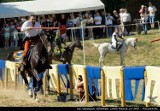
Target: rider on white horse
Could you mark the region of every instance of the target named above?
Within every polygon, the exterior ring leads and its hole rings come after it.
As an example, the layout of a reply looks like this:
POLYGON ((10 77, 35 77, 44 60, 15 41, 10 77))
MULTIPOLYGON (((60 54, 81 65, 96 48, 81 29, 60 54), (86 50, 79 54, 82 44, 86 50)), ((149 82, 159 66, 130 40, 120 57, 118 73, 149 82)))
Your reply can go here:
POLYGON ((117 50, 117 52, 118 52, 122 43, 121 44, 118 40, 118 37, 122 39, 124 39, 124 37, 119 35, 118 30, 119 29, 115 28, 114 33, 112 35, 112 48, 117 50))

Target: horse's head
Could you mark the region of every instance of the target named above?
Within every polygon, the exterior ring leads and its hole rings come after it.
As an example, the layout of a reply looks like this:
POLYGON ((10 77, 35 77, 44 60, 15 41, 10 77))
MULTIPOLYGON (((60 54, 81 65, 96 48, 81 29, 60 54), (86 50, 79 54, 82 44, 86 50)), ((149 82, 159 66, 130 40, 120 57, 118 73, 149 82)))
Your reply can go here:
POLYGON ((42 45, 45 47, 48 52, 49 53, 50 53, 52 48, 51 44, 48 40, 48 36, 45 34, 44 34, 40 36, 41 42, 42 40, 42 45))
POLYGON ((83 47, 80 41, 81 40, 77 40, 76 42, 75 40, 75 47, 79 48, 79 49, 83 50, 83 47))
POLYGON ((135 48, 136 50, 137 48, 137 46, 138 38, 128 38, 127 41, 128 45, 129 45, 135 48))

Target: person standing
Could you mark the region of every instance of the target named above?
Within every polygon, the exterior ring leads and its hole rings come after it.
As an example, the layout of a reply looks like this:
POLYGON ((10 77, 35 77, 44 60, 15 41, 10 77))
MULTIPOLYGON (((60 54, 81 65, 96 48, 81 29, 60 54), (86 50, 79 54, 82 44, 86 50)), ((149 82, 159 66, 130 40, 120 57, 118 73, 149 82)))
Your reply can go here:
POLYGON ((18 47, 18 42, 19 38, 17 29, 15 28, 13 32, 13 39, 14 47, 18 47))
POLYGON ((140 14, 142 23, 142 27, 143 27, 144 34, 147 34, 148 26, 147 27, 148 22, 147 24, 148 20, 148 14, 149 16, 148 11, 147 9, 146 11, 147 7, 145 5, 144 8, 145 6, 144 10, 146 10, 144 12, 140 14))
POLYGON ((10 34, 10 28, 9 24, 6 24, 4 30, 5 43, 5 48, 9 48, 9 44, 10 34))
POLYGON ((116 10, 114 10, 113 13, 113 22, 114 28, 115 28, 119 29, 120 21, 120 17, 116 10))
POLYGON ((35 43, 37 43, 39 40, 40 39, 38 35, 39 34, 41 33, 41 26, 39 22, 36 22, 36 20, 35 16, 32 15, 28 18, 30 19, 26 21, 22 24, 21 31, 24 32, 25 36, 24 41, 23 39, 24 47, 24 51, 22 56, 22 60, 21 69, 19 70, 23 71, 24 69, 25 64, 26 66, 27 59, 26 55, 30 45, 34 42, 35 43))
POLYGON ((151 26, 152 30, 154 28, 155 16, 155 14, 157 10, 155 6, 154 7, 150 1, 149 3, 149 8, 148 6, 149 15, 149 19, 151 26))
POLYGON ((106 26, 107 37, 111 37, 112 35, 112 31, 113 19, 113 15, 112 17, 110 13, 107 13, 106 22, 106 24, 107 28, 106 26))
POLYGON ((121 19, 122 23, 124 26, 122 33, 123 32, 124 34, 125 30, 127 31, 127 35, 130 35, 130 29, 131 17, 130 13, 128 13, 127 9, 124 9, 124 12, 121 17, 123 17, 121 19))
MULTIPOLYGON (((99 12, 97 11, 95 16, 94 19, 95 26, 98 26, 102 25, 102 17, 101 17, 99 12)), ((102 28, 101 27, 97 27, 97 29, 96 27, 94 33, 95 31, 95 35, 96 39, 99 38, 103 37, 102 36, 102 28)))

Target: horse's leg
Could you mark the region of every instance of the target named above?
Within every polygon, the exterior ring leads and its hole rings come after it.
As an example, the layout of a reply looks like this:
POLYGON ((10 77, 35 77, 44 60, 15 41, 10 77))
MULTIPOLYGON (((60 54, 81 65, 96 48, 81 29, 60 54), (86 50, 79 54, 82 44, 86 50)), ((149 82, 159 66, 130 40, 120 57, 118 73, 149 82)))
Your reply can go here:
POLYGON ((50 94, 50 89, 49 82, 50 80, 49 69, 47 69, 46 76, 47 80, 46 83, 47 87, 47 91, 46 94, 50 94))
POLYGON ((28 91, 29 87, 29 84, 25 73, 25 69, 24 71, 21 71, 21 75, 24 81, 28 91))
POLYGON ((121 62, 120 63, 121 66, 124 65, 124 53, 121 52, 120 55, 121 62))
POLYGON ((36 69, 32 69, 33 75, 37 81, 37 85, 36 90, 39 91, 40 87, 40 79, 38 75, 38 73, 36 69))
POLYGON ((33 77, 34 76, 30 77, 29 84, 28 96, 31 97, 33 97, 33 93, 34 89, 33 86, 34 82, 33 84, 34 80, 33 82, 33 77))
POLYGON ((38 99, 37 94, 37 90, 36 89, 37 85, 37 81, 35 77, 34 76, 32 77, 33 81, 33 87, 32 85, 33 89, 33 96, 34 100, 38 99))
POLYGON ((104 59, 106 54, 105 55, 101 54, 99 60, 99 65, 101 66, 103 62, 103 65, 105 65, 104 59))
POLYGON ((103 57, 102 62, 103 60, 103 65, 105 65, 105 61, 104 63, 105 59, 105 57, 107 53, 107 52, 101 57, 103 57))
POLYGON ((99 66, 103 65, 101 64, 104 63, 103 60, 103 56, 101 55, 99 59, 99 66))

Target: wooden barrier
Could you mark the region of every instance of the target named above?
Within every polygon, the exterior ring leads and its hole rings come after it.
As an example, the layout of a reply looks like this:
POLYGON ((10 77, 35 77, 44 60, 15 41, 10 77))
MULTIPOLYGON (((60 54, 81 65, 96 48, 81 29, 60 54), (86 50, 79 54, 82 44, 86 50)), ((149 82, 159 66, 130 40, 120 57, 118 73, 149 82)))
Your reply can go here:
POLYGON ((126 106, 125 96, 124 87, 124 80, 123 67, 120 72, 121 77, 120 81, 120 85, 121 99, 121 106, 124 107, 126 106))
MULTIPOLYGON (((147 72, 146 69, 144 74, 145 80, 145 88, 147 84, 147 72)), ((149 107, 150 105, 150 103, 146 102, 146 107, 149 107)))
POLYGON ((150 107, 151 102, 153 104, 159 105, 160 103, 160 94, 159 96, 160 91, 159 87, 160 83, 160 77, 159 75, 160 71, 160 67, 150 66, 146 66, 145 68, 146 70, 144 75, 145 77, 145 86, 146 84, 145 89, 145 96, 144 100, 146 103, 146 107, 150 107), (153 84, 154 81, 154 86, 153 84))
POLYGON ((2 72, 1 73, 1 79, 0 77, 1 81, 0 80, 1 84, 2 88, 4 88, 4 79, 5 67, 5 60, 0 60, 0 68, 2 72))
POLYGON ((101 82, 102 88, 101 101, 101 106, 105 106, 105 75, 103 70, 101 70, 101 82))
POLYGON ((110 93, 111 94, 112 93, 112 98, 116 99, 117 98, 117 94, 116 90, 117 89, 116 87, 116 83, 115 85, 117 78, 120 82, 119 89, 119 96, 123 101, 121 102, 121 106, 125 106, 124 103, 125 105, 124 101, 125 103, 124 98, 124 90, 121 89, 124 88, 123 81, 124 81, 123 78, 123 70, 122 66, 103 66, 102 69, 101 73, 102 89, 101 105, 104 106, 105 106, 105 98, 106 94, 109 96, 107 97, 111 97, 110 93), (112 90, 111 90, 112 92, 110 92, 110 88, 111 86, 109 84, 109 80, 111 80, 112 84, 112 90), (106 90, 105 86, 107 86, 107 90, 106 90), (104 91, 107 91, 107 93, 106 92, 104 91))
POLYGON ((18 76, 17 69, 17 63, 16 62, 6 61, 6 63, 5 67, 6 65, 5 70, 5 89, 9 88, 8 87, 8 77, 9 73, 10 73, 12 81, 14 81, 14 88, 16 91, 17 87, 17 74, 18 76))
MULTIPOLYGON (((84 93, 85 97, 85 101, 86 103, 89 102, 88 89, 88 82, 85 68, 87 67, 84 65, 73 65, 71 66, 72 70, 72 74, 75 82, 75 86, 77 86, 78 76, 79 75, 81 75, 83 79, 84 83, 84 91, 85 95, 84 93)), ((75 88, 76 90, 76 87, 75 88)))

